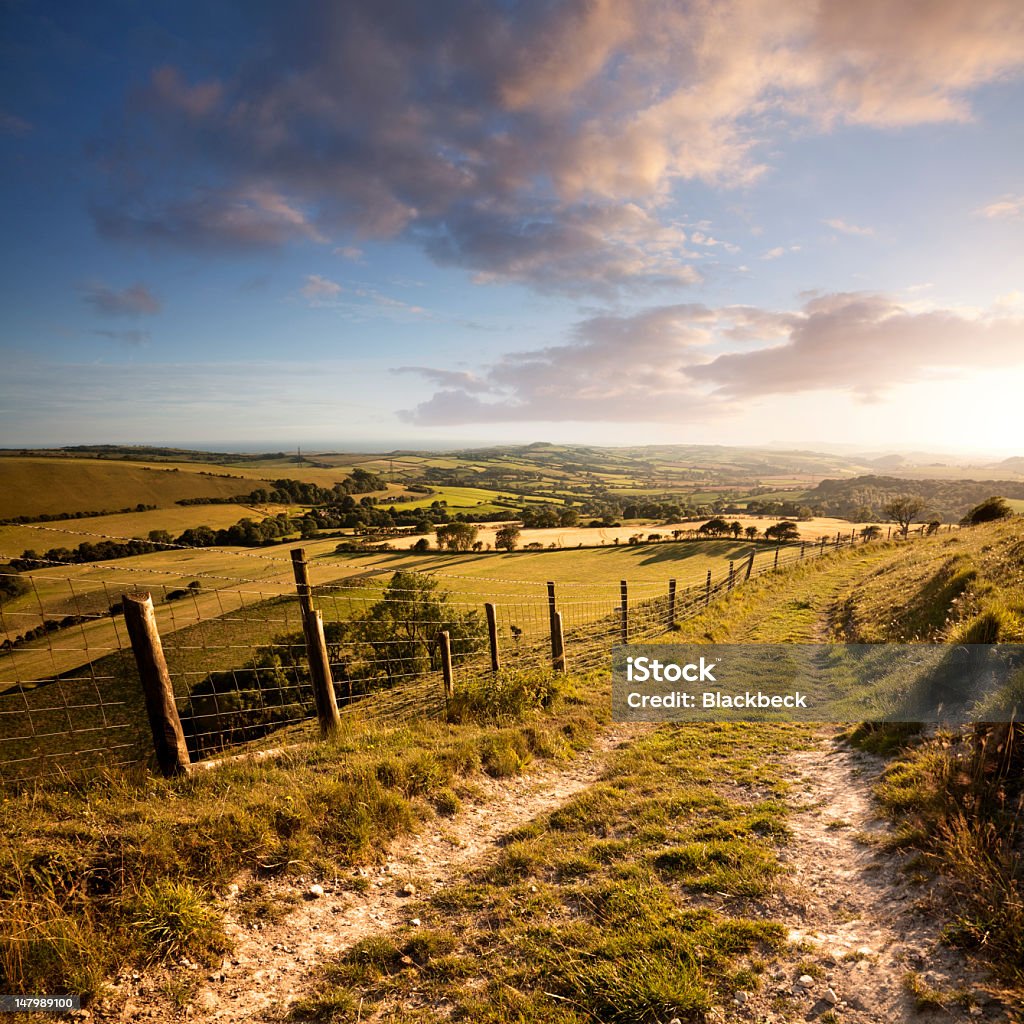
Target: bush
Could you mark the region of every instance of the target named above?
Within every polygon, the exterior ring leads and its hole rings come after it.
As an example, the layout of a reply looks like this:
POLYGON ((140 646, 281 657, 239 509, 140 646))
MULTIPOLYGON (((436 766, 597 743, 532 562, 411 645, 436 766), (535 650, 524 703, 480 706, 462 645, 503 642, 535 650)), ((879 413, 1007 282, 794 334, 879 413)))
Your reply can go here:
POLYGON ((1013 515, 1013 509, 1004 498, 997 496, 991 496, 974 507, 961 520, 961 525, 976 525, 1009 517, 1013 515))
POLYGON ((507 670, 494 675, 476 676, 464 683, 460 682, 449 705, 449 720, 455 723, 516 721, 530 711, 550 706, 560 691, 562 678, 550 671, 538 670, 531 671, 507 670))

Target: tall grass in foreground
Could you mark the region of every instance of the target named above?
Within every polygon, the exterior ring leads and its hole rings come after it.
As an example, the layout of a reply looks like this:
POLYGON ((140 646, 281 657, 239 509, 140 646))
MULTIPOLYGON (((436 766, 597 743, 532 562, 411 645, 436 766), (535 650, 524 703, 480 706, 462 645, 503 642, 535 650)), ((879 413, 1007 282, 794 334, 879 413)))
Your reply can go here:
MULTIPOLYGON (((1017 983, 1024 982, 1024 726, 1019 723, 977 727, 972 733, 953 736, 946 734, 905 747, 885 771, 876 791, 885 809, 900 824, 900 834, 906 842, 921 847, 934 868, 946 877, 957 901, 944 935, 951 943, 983 951, 1005 977, 1017 983)), ((869 734, 864 729, 853 735, 855 743, 869 734)))

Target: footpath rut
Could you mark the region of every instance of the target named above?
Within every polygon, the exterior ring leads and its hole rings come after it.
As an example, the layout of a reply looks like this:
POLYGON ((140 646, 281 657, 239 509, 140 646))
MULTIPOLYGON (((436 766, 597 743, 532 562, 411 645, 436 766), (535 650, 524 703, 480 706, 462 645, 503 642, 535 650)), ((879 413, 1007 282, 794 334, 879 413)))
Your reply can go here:
POLYGON ((821 735, 811 750, 795 752, 789 760, 792 771, 793 836, 780 855, 790 877, 767 915, 788 926, 791 947, 772 967, 760 990, 734 1003, 728 1016, 767 1022, 814 1020, 833 1011, 836 1019, 864 1024, 910 1021, 1017 1021, 1014 998, 1001 992, 982 967, 972 964, 962 952, 943 946, 939 938, 944 914, 942 883, 906 869, 907 856, 881 845, 893 826, 880 818, 870 791, 885 765, 881 758, 841 746, 831 735, 821 735), (942 1009, 918 1010, 904 980, 913 973, 929 988, 947 994, 942 1009))
POLYGON ((268 884, 268 895, 303 901, 281 921, 257 929, 239 924, 228 906, 226 930, 234 948, 221 966, 209 974, 187 1010, 178 1010, 161 990, 168 978, 129 975, 122 977, 113 997, 105 1001, 112 1011, 97 1018, 118 1021, 178 1020, 209 1024, 276 1020, 284 1016, 289 1005, 310 990, 318 969, 364 938, 411 924, 410 897, 401 893, 406 884, 415 887, 414 901, 458 880, 469 868, 487 862, 505 834, 560 805, 599 779, 612 752, 652 726, 615 723, 598 735, 592 748, 567 763, 536 762, 520 776, 478 782, 479 799, 452 819, 432 819, 421 831, 392 843, 386 865, 356 868, 352 873, 369 883, 365 893, 323 883, 323 896, 309 898, 310 882, 281 881, 268 884))

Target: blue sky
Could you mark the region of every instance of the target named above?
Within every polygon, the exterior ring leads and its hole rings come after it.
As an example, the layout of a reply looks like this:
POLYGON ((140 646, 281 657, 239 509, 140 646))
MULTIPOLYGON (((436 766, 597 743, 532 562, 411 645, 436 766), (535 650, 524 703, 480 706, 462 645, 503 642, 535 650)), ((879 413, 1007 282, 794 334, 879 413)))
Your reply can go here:
POLYGON ((550 439, 592 443, 849 443, 868 449, 1019 451, 1019 395, 1024 392, 1024 94, 1024 7, 1010 0, 892 5, 878 0, 789 3, 524 2, 146 3, 44 4, 3 2, 0 136, 3 219, 0 444, 234 442, 372 447, 550 439))

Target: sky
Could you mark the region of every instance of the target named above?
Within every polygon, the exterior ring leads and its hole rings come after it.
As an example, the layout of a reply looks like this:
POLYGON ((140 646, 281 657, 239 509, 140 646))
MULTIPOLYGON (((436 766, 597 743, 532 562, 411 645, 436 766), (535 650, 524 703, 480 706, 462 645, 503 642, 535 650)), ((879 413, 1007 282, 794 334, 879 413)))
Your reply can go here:
POLYGON ((1017 0, 700 0, 369 0, 221 3, 97 0, 89 4, 0 0, 0 447, 111 442, 367 448, 461 446, 493 442, 847 444, 866 450, 1024 452, 1024 6, 1017 0))

